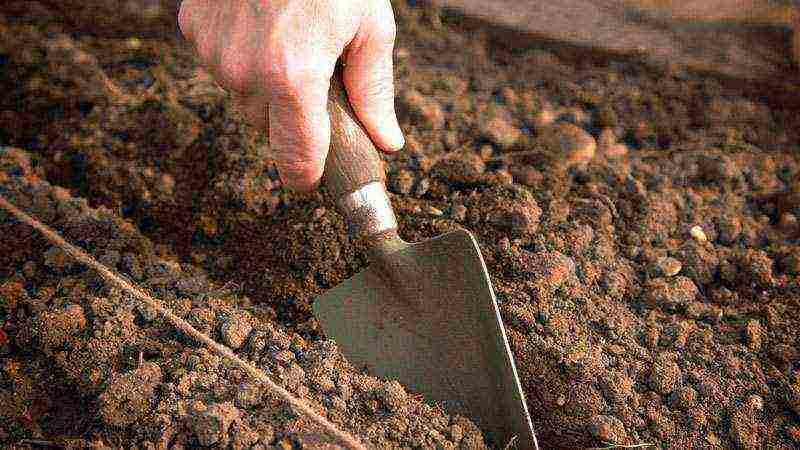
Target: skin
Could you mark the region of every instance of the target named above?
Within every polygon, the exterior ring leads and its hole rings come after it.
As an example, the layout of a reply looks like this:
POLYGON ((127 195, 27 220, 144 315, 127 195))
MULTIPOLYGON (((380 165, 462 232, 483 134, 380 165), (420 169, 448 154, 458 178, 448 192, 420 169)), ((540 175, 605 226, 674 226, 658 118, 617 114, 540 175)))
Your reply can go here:
POLYGON ((393 67, 392 56, 396 30, 393 13, 389 0, 183 0, 179 13, 179 25, 184 37, 194 45, 201 63, 208 68, 222 87, 231 93, 237 106, 251 124, 268 134, 282 180, 290 188, 301 191, 313 190, 321 178, 330 141, 330 123, 326 107, 330 80, 337 60, 341 57, 344 64, 343 80, 354 110, 377 147, 388 152, 399 150, 404 144, 404 138, 397 121, 394 104, 393 67))

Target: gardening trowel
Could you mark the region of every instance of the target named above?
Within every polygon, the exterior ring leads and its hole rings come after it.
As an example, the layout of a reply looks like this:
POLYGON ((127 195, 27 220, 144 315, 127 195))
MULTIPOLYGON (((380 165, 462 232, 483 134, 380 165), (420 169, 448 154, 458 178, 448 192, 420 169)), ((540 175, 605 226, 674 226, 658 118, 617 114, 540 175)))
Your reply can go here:
POLYGON ((342 352, 355 367, 385 379, 396 379, 411 390, 443 406, 447 411, 469 417, 488 434, 489 441, 500 448, 538 449, 531 421, 488 273, 475 238, 466 230, 454 231, 423 242, 407 243, 398 236, 396 218, 384 185, 385 174, 379 154, 353 113, 341 81, 341 72, 338 66, 331 84, 328 104, 332 134, 323 180, 331 199, 346 219, 351 238, 365 244, 370 256, 370 266, 326 293, 314 302, 314 311, 328 337, 334 340, 342 352))

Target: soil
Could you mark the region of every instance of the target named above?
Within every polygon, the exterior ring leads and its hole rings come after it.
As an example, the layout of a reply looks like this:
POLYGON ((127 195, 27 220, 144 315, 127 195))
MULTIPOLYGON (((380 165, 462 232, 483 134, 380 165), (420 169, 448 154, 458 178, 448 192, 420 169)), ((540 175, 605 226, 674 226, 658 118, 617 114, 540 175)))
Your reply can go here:
MULTIPOLYGON (((404 238, 413 242, 463 227, 476 234, 493 282, 541 445, 546 449, 646 444, 661 448, 797 448, 800 444, 800 86, 793 71, 775 79, 745 82, 555 44, 518 43, 416 2, 395 2, 399 33, 396 54, 398 108, 407 139, 406 151, 386 157, 389 188, 404 238)), ((282 189, 266 139, 247 127, 165 18, 153 19, 147 32, 132 31, 124 10, 93 28, 68 21, 45 3, 9 2, 0 13, 0 193, 163 300, 177 314, 254 363, 338 425, 377 448, 484 448, 484 437, 468 419, 451 415, 392 381, 380 381, 353 370, 324 336, 310 311, 311 300, 367 265, 365 251, 348 241, 341 218, 316 193, 301 195, 282 189)), ((74 448, 336 448, 327 436, 230 365, 76 263, 29 228, 0 211, 0 444, 24 449, 49 445, 74 448)))

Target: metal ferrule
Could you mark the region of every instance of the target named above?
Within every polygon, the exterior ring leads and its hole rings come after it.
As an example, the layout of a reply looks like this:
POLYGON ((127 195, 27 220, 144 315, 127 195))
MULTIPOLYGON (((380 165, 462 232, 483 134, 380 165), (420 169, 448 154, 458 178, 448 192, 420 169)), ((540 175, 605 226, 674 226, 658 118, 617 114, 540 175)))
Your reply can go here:
POLYGON ((372 237, 397 229, 397 220, 383 182, 371 182, 337 200, 337 207, 346 219, 350 236, 356 239, 360 239, 372 237))

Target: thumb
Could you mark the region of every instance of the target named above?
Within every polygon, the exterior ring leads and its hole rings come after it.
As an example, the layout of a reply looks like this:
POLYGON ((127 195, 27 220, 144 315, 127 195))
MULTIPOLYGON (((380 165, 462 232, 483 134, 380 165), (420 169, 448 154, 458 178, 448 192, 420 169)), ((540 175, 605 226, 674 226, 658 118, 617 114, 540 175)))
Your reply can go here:
POLYGON ((396 116, 394 102, 394 91, 392 54, 395 36, 395 24, 391 8, 386 1, 386 6, 379 12, 368 17, 348 47, 344 67, 343 80, 351 103, 356 114, 377 146, 385 151, 396 151, 404 146, 405 141, 396 116))

